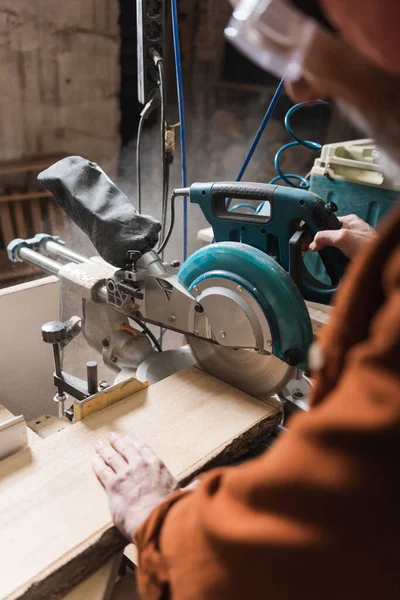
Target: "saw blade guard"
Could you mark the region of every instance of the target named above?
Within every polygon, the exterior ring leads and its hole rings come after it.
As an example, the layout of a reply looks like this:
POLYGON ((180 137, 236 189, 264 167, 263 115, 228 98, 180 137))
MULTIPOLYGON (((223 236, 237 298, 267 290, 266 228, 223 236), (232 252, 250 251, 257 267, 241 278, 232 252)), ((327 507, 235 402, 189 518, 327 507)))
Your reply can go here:
POLYGON ((313 340, 311 321, 303 298, 288 274, 277 262, 260 250, 244 244, 233 242, 221 242, 202 248, 189 257, 178 273, 178 277, 182 284, 186 286, 190 292, 204 279, 218 276, 232 281, 241 286, 254 297, 261 308, 270 328, 272 336, 272 354, 289 365, 305 370, 308 350, 313 340))

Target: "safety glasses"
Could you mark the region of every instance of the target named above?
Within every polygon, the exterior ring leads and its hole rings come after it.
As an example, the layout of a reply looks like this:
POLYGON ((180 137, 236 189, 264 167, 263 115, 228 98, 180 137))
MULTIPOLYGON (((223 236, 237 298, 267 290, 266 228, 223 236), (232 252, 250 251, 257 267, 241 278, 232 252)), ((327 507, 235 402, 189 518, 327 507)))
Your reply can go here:
POLYGON ((231 20, 225 30, 225 35, 238 49, 261 68, 281 78, 291 81, 297 80, 302 77, 304 61, 313 40, 320 26, 315 20, 306 15, 284 0, 241 0, 235 7, 231 20))

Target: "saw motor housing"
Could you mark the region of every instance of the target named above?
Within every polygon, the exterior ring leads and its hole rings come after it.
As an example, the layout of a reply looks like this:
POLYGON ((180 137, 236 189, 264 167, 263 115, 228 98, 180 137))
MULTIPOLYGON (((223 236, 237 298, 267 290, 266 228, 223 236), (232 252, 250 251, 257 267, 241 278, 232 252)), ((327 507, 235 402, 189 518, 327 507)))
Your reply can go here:
POLYGON ((305 300, 329 304, 348 264, 348 259, 336 248, 325 248, 319 253, 332 285, 323 284, 313 277, 304 264, 302 243, 308 233, 312 238, 319 230, 335 230, 341 228, 341 224, 334 213, 337 209, 336 205, 327 203, 314 193, 300 189, 268 184, 241 182, 212 182, 208 183, 193 183, 190 189, 190 201, 199 205, 213 229, 215 241, 237 241, 259 249, 275 259, 291 277, 305 300), (226 204, 228 199, 236 199, 263 203, 260 211, 256 214, 247 214, 229 211, 226 204))

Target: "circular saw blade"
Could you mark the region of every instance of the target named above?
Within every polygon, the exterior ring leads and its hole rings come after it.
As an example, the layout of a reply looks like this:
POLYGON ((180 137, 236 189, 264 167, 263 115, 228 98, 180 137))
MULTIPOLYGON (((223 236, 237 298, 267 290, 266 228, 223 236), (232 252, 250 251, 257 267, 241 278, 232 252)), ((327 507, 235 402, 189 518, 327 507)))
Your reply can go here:
POLYGON ((260 398, 277 392, 284 388, 288 381, 294 377, 295 369, 273 355, 265 355, 250 349, 236 349, 224 347, 217 344, 193 337, 188 342, 197 361, 208 373, 253 396, 260 398))

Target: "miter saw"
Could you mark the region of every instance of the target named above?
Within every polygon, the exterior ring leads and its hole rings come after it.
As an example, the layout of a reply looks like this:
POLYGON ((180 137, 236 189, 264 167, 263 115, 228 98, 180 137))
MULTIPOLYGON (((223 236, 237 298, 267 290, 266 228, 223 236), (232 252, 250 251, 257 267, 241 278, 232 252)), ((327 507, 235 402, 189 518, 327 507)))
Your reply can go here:
POLYGON ((259 397, 279 391, 299 372, 307 370, 307 353, 313 337, 310 319, 304 299, 328 302, 346 266, 347 260, 339 251, 329 248, 320 253, 332 283, 331 287, 321 284, 306 271, 303 260, 303 239, 322 229, 341 228, 332 207, 310 192, 266 184, 229 182, 195 183, 189 188, 173 190, 171 202, 173 216, 176 197, 188 196, 192 204, 198 204, 214 229, 216 242, 195 252, 181 266, 166 264, 155 249, 158 227, 153 218, 137 215, 130 201, 111 181, 97 164, 78 157, 72 157, 60 161, 40 175, 40 179, 66 211, 89 236, 102 257, 86 258, 66 248, 58 238, 41 234, 29 240, 15 239, 8 248, 10 260, 29 262, 60 278, 62 296, 67 289, 82 297, 82 316, 65 323, 49 323, 43 329, 43 339, 52 344, 55 352, 55 383, 61 395, 67 391, 79 400, 85 398, 99 389, 94 376, 83 382, 61 371, 59 352, 81 329, 90 346, 101 352, 104 362, 114 370, 133 373, 156 352, 158 344, 153 334, 148 338, 150 324, 184 334, 195 359, 205 370, 244 391, 259 397), (264 203, 261 211, 255 216, 226 211, 226 198, 240 198, 264 203))
MULTIPOLYGON (((195 361, 210 373, 259 398, 283 390, 290 380, 307 370, 307 355, 313 336, 305 299, 328 303, 344 271, 347 261, 339 251, 331 248, 323 250, 320 254, 331 284, 322 283, 313 278, 305 266, 303 256, 307 238, 322 229, 337 229, 342 226, 334 214, 335 206, 305 190, 258 183, 223 182, 195 183, 187 188, 184 176, 182 188, 173 191, 170 201, 171 220, 168 231, 164 233, 168 204, 168 169, 173 157, 173 128, 168 126, 163 67, 165 16, 165 0, 138 0, 136 4, 138 37, 138 99, 144 106, 138 131, 137 172, 137 200, 140 213, 140 135, 144 121, 157 106, 161 106, 163 181, 162 189, 163 227, 155 220, 136 212, 131 201, 117 188, 97 164, 78 157, 64 158, 39 176, 41 182, 78 226, 89 236, 100 257, 87 258, 65 247, 59 238, 41 234, 27 240, 16 239, 7 247, 11 261, 27 261, 60 278, 62 299, 70 290, 82 299, 82 314, 67 321, 44 324, 42 331, 43 340, 53 345, 57 399, 64 405, 67 393, 82 401, 106 384, 97 381, 95 364, 89 364, 87 382, 62 371, 61 350, 81 331, 90 346, 101 353, 105 364, 124 376, 143 371, 143 365, 162 358, 161 347, 151 328, 155 326, 185 334, 190 351, 177 350, 173 356, 180 362, 175 369, 195 361), (174 226, 175 202, 179 196, 189 197, 191 204, 198 204, 213 228, 216 242, 194 253, 181 265, 164 263, 162 256, 174 226), (228 211, 229 199, 242 199, 257 205, 257 214, 242 214, 228 211)), ((181 135, 184 128, 176 3, 171 2, 181 135)), ((180 145, 184 156, 183 137, 180 145)))

